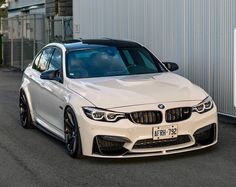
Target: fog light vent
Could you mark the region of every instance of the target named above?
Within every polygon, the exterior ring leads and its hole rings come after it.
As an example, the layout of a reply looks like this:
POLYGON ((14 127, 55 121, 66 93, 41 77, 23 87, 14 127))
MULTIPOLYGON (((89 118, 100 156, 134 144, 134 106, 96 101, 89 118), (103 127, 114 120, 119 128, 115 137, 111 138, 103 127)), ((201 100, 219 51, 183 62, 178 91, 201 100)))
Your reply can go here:
POLYGON ((125 143, 131 141, 127 139, 122 137, 108 136, 96 136, 94 140, 93 153, 98 153, 104 155, 114 156, 121 155, 125 154, 127 151, 123 146, 125 143))
POLYGON ((197 144, 204 145, 212 144, 214 142, 216 134, 216 125, 214 124, 210 124, 212 125, 209 125, 198 130, 194 133, 194 137, 197 144))

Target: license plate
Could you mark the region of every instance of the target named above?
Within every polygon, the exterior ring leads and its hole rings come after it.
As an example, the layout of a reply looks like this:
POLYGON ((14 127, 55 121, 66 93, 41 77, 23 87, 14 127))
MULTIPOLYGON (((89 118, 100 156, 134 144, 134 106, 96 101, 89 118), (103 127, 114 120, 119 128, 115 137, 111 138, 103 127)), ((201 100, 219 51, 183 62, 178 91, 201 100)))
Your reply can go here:
POLYGON ((177 138, 178 136, 178 126, 176 125, 167 125, 169 126, 164 126, 154 127, 153 130, 153 140, 159 140, 168 139, 177 138))

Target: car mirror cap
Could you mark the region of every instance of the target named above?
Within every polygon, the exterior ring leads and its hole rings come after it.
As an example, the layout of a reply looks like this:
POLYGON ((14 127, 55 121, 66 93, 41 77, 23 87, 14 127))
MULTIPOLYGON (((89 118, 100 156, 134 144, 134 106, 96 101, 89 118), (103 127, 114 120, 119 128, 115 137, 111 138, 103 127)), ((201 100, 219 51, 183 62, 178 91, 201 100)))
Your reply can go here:
POLYGON ((172 62, 163 62, 163 63, 168 70, 172 72, 178 70, 179 68, 179 67, 176 63, 172 62))
POLYGON ((59 73, 59 70, 49 70, 44 72, 40 75, 41 80, 42 79, 45 80, 54 80, 60 82, 62 82, 62 79, 56 75, 60 74, 59 73))

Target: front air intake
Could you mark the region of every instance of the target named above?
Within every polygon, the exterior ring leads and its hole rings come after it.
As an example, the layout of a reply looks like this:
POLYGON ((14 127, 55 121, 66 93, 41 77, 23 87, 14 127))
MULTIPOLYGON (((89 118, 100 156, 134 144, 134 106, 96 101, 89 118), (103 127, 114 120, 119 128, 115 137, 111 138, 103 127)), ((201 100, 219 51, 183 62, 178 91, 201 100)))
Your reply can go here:
POLYGON ((181 135, 174 139, 159 140, 147 139, 145 139, 137 141, 133 147, 133 149, 140 149, 155 148, 159 148, 173 146, 187 143, 191 142, 189 135, 181 135))
POLYGON ((97 136, 94 138, 93 147, 93 153, 102 155, 113 156, 119 156, 125 154, 127 151, 123 146, 125 143, 131 141, 128 139, 123 137, 107 136, 97 136))

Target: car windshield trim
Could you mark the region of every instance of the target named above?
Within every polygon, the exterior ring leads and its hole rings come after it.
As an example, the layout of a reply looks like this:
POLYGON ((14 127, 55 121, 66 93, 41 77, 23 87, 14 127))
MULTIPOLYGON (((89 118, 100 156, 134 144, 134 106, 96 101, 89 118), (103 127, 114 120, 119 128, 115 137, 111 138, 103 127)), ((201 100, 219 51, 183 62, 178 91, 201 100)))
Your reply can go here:
POLYGON ((134 76, 145 75, 149 76, 147 75, 152 75, 154 76, 159 74, 168 73, 170 73, 166 71, 166 72, 149 73, 145 73, 141 74, 142 73, 138 74, 129 74, 131 75, 123 74, 124 75, 120 74, 122 75, 117 75, 103 76, 85 77, 79 78, 75 78, 71 77, 73 78, 67 77, 70 79, 94 79, 103 78, 107 78, 111 77, 109 78, 120 77, 125 77, 130 76, 128 77, 134 76))

